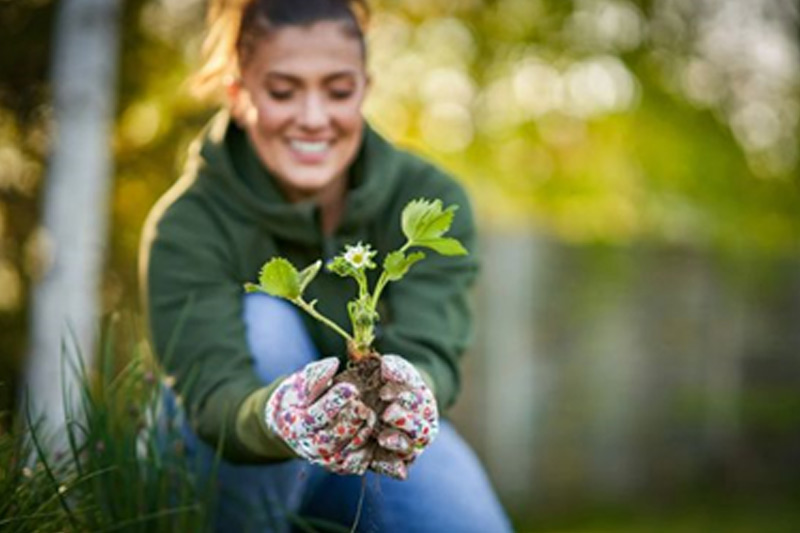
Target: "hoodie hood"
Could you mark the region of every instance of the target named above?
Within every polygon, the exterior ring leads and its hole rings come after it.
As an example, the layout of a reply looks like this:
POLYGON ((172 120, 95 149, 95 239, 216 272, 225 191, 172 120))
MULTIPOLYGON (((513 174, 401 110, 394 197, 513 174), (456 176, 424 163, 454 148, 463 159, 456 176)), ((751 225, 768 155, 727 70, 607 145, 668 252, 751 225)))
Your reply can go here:
MULTIPOLYGON (((239 216, 249 219, 281 238, 310 245, 319 245, 323 240, 318 206, 311 199, 291 204, 279 188, 274 177, 258 158, 244 131, 237 126, 226 111, 221 111, 212 120, 200 136, 197 173, 197 187, 213 189, 213 196, 239 216)), ((401 153, 396 150, 369 125, 365 124, 363 140, 355 158, 348 171, 348 190, 343 215, 336 232, 346 233, 367 223, 388 207, 395 190, 400 185, 402 161, 401 153)))

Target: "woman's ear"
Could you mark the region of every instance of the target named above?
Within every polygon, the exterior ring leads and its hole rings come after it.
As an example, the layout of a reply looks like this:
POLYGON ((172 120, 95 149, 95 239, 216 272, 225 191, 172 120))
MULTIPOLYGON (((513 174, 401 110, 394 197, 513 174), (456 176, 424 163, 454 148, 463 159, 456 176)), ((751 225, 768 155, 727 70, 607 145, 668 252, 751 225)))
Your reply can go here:
POLYGON ((231 117, 240 127, 244 125, 244 112, 246 107, 243 101, 245 99, 244 94, 245 90, 242 86, 241 78, 231 76, 227 76, 223 83, 226 99, 231 117))
POLYGON ((236 78, 225 84, 225 90, 228 102, 230 116, 241 129, 246 129, 257 122, 257 113, 251 99, 248 90, 244 87, 240 78, 236 78))

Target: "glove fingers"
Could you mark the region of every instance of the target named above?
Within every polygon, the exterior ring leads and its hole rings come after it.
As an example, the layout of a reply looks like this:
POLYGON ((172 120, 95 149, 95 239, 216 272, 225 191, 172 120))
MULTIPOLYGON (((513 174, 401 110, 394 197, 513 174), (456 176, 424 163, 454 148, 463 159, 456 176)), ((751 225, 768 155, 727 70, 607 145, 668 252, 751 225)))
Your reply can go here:
POLYGON ((407 384, 413 387, 419 387, 424 386, 424 382, 418 372, 413 365, 401 357, 396 355, 389 354, 381 357, 381 374, 384 379, 390 382, 403 384, 407 384))
POLYGON ((337 453, 324 464, 328 469, 340 474, 344 474, 361 475, 365 473, 370 464, 371 454, 371 450, 367 448, 361 448, 351 452, 345 453, 337 453))
POLYGON ((435 400, 431 397, 426 395, 419 389, 414 389, 410 390, 405 390, 399 393, 396 398, 396 402, 412 412, 421 413, 424 407, 433 404, 435 405, 435 400))
POLYGON ((316 462, 321 456, 321 452, 319 446, 312 434, 296 438, 285 438, 288 445, 300 456, 312 462, 316 462))
POLYGON ((345 453, 363 446, 367 443, 370 436, 374 430, 374 426, 376 422, 376 417, 374 417, 370 420, 366 420, 364 424, 356 433, 356 434, 350 443, 342 451, 345 453))
POLYGON ((347 383, 339 383, 333 387, 318 400, 307 409, 304 420, 309 430, 317 430, 331 424, 339 414, 342 408, 352 400, 357 397, 358 393, 357 389, 351 384, 347 383))
POLYGON ((298 422, 298 413, 296 406, 299 401, 297 393, 291 380, 286 380, 279 387, 267 403, 265 414, 265 419, 268 426, 272 431, 280 435, 285 439, 292 438, 297 438, 298 432, 297 424, 298 422))
POLYGON ((415 414, 415 421, 423 421, 424 423, 416 427, 416 434, 413 430, 409 431, 416 445, 427 445, 434 437, 438 431, 438 409, 435 400, 432 395, 427 395, 416 390, 402 392, 398 397, 397 402, 407 410, 415 414))
POLYGON ((411 439, 415 446, 425 446, 430 442, 438 430, 438 424, 435 418, 426 418, 404 407, 400 403, 396 402, 389 405, 385 410, 381 418, 385 423, 406 433, 411 439))
POLYGON ((296 376, 292 376, 282 382, 270 398, 269 403, 274 409, 284 411, 305 404, 305 391, 299 387, 296 380, 296 376))
POLYGON ((330 385, 332 379, 339 367, 339 360, 335 357, 329 357, 309 364, 302 370, 298 379, 298 384, 305 396, 306 405, 313 403, 330 385))
POLYGON ((352 441, 364 423, 364 419, 361 415, 361 406, 366 407, 363 403, 357 400, 353 400, 343 408, 332 424, 328 427, 322 428, 314 433, 315 438, 321 450, 321 453, 329 455, 337 452, 347 444, 352 441))
POLYGON ((413 445, 409 437, 404 433, 398 430, 392 429, 385 429, 378 435, 378 442, 382 448, 398 453, 400 456, 404 456, 415 451, 413 445))
POLYGON ((380 417, 387 426, 377 437, 379 448, 370 444, 379 416, 361 401, 358 389, 350 383, 331 384, 340 364, 338 358, 327 358, 311 364, 285 380, 268 401, 265 414, 268 426, 283 438, 298 455, 331 471, 343 474, 362 474, 369 468, 379 473, 398 479, 407 479, 408 467, 431 441, 438 431, 438 413, 435 399, 418 372, 411 363, 398 356, 389 354, 382 357, 380 374, 387 383, 380 389, 380 398, 389 404, 380 417))
POLYGON ((367 469, 373 454, 372 448, 365 446, 373 430, 377 418, 372 411, 359 401, 353 411, 360 425, 352 439, 343 446, 340 450, 325 460, 324 466, 335 472, 343 474, 353 474, 362 475, 367 469), (368 414, 364 413, 359 407, 366 409, 368 414))
POLYGON ((424 390, 420 389, 411 389, 405 386, 394 383, 388 383, 382 387, 379 394, 383 401, 397 403, 407 410, 425 417, 429 419, 438 416, 438 411, 435 400, 432 395, 426 394, 424 390))
POLYGON ((369 408, 367 408, 372 416, 364 420, 362 416, 359 416, 359 423, 355 432, 349 440, 337 453, 339 456, 345 456, 350 454, 364 446, 367 442, 374 429, 377 418, 369 408))

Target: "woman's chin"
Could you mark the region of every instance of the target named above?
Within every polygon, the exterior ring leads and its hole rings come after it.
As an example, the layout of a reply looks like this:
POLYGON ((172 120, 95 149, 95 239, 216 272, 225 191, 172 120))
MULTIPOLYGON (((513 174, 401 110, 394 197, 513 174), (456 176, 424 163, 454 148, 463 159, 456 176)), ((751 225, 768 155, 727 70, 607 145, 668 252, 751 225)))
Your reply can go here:
POLYGON ((291 201, 297 201, 313 199, 325 195, 325 193, 334 189, 339 178, 328 174, 326 175, 301 175, 295 176, 291 179, 279 179, 280 186, 284 190, 291 201))

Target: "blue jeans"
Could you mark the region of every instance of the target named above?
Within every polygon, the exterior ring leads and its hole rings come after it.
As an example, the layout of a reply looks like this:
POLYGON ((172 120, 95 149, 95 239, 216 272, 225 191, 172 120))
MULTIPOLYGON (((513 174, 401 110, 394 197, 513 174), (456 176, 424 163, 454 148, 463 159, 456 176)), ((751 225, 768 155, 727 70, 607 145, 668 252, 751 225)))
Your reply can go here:
MULTIPOLYGON (((408 481, 398 481, 371 473, 366 474, 366 489, 358 532, 473 532, 488 533, 512 531, 509 522, 478 460, 450 423, 443 420, 438 437, 410 468, 408 481)), ((337 475, 301 460, 292 460, 271 465, 235 465, 222 461, 217 470, 218 485, 220 489, 216 525, 217 531, 235 533, 300 530, 309 531, 309 525, 318 531, 347 531, 355 521, 363 481, 361 477, 337 475), (339 525, 327 528, 323 524, 339 525)), ((247 339, 259 375, 267 384, 282 375, 293 373, 319 357, 295 308, 289 303, 256 292, 245 296, 243 317, 247 327, 247 339)), ((201 441, 185 426, 187 449, 199 462, 199 469, 207 472, 213 462, 214 450, 201 441)))

